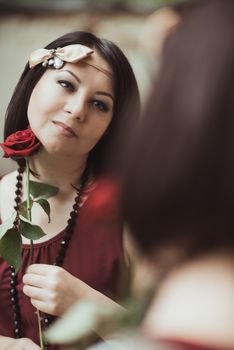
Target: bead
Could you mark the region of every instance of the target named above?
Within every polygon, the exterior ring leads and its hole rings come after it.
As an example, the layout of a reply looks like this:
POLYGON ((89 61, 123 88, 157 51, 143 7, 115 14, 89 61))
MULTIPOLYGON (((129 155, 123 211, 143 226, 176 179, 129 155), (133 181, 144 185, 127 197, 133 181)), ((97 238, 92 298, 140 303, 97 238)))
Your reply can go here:
POLYGON ((14 288, 13 287, 10 291, 11 296, 12 295, 15 295, 16 293, 16 289, 14 288))
POLYGON ((14 323, 15 326, 18 326, 19 325, 19 321, 17 320, 15 320, 14 323))
POLYGON ((18 174, 20 175, 17 175, 16 179, 19 181, 22 181, 23 178, 22 175, 18 174))
POLYGON ((64 66, 65 62, 58 57, 55 56, 54 58, 54 62, 53 65, 55 69, 60 69, 64 66))
POLYGON ((70 217, 73 219, 75 219, 77 215, 77 213, 73 211, 73 212, 70 213, 70 217))
POLYGON ((12 303, 12 309, 13 309, 16 314, 17 312, 18 318, 19 316, 19 308, 18 304, 14 303, 13 305, 12 303))
POLYGON ((24 167, 19 167, 18 169, 18 173, 21 174, 23 174, 24 170, 24 167))
POLYGON ((63 237, 63 240, 67 240, 65 241, 69 242, 71 236, 72 230, 68 227, 67 227, 63 237))
POLYGON ((57 257, 55 262, 54 265, 56 266, 60 266, 61 267, 62 266, 64 261, 64 257, 60 256, 61 257, 57 257))
POLYGON ((69 218, 67 222, 67 224, 71 227, 73 227, 75 222, 74 223, 74 219, 73 218, 69 218))
POLYGON ((78 205, 80 202, 80 196, 78 196, 75 198, 75 201, 78 205))
POLYGON ((44 320, 45 324, 48 325, 50 321, 49 322, 49 318, 46 317, 44 320))
POLYGON ((73 230, 73 228, 72 227, 68 225, 66 228, 66 231, 64 235, 63 239, 69 242, 70 241, 73 230))
POLYGON ((61 241, 60 245, 65 248, 66 248, 68 244, 67 240, 62 240, 64 241, 61 241))
POLYGON ((20 317, 18 316, 20 316, 19 313, 20 312, 14 312, 13 315, 14 316, 14 320, 19 320, 20 317))
POLYGON ((20 331, 19 328, 15 328, 14 332, 16 336, 18 334, 19 334, 20 331))
POLYGON ((10 284, 12 287, 16 285, 16 281, 15 280, 11 280, 10 283, 10 284))
POLYGON ((16 185, 16 186, 18 189, 22 189, 23 186, 22 183, 18 182, 16 185))
POLYGON ((59 266, 61 266, 63 262, 63 257, 62 256, 58 256, 57 255, 56 260, 54 265, 59 266))
POLYGON ((16 197, 15 200, 15 201, 17 204, 21 202, 21 198, 20 197, 16 197))
POLYGON ((17 189, 15 192, 15 193, 17 196, 21 195, 21 190, 17 189))
POLYGON ((52 58, 48 60, 48 65, 50 65, 50 66, 54 64, 54 59, 52 58))
POLYGON ((59 251, 58 256, 59 257, 64 257, 66 252, 65 251, 62 247, 59 251))
POLYGON ((76 212, 77 211, 79 207, 77 203, 76 202, 73 206, 73 208, 76 212))
POLYGON ((73 227, 70 225, 69 225, 66 227, 66 231, 64 235, 64 239, 69 240, 70 240, 70 237, 73 231, 73 227))

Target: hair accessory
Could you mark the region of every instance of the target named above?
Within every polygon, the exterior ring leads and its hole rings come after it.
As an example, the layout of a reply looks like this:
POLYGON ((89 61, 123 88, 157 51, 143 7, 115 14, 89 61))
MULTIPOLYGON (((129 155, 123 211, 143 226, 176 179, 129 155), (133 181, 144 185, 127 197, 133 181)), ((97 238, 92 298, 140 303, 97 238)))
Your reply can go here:
POLYGON ((34 51, 30 54, 29 61, 29 67, 32 68, 41 63, 44 67, 48 66, 56 69, 60 69, 64 66, 65 62, 75 63, 87 57, 95 51, 86 46, 79 44, 75 44, 73 45, 69 45, 61 48, 53 49, 39 49, 34 51))

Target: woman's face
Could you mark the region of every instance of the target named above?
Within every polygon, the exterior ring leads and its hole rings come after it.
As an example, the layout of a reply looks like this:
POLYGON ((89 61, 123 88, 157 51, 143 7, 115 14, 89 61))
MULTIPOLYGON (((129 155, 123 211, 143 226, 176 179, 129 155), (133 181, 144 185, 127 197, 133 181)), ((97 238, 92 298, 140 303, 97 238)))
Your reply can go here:
MULTIPOLYGON (((52 154, 55 153, 68 156, 87 156, 91 149, 96 145, 107 129, 112 119, 113 115, 114 96, 112 79, 108 75, 92 66, 88 65, 81 61, 77 63, 66 63, 61 70, 47 69, 33 90, 29 101, 28 110, 28 117, 29 123, 33 131, 48 152, 52 154)), ((89 60, 89 64, 93 64, 106 70, 111 73, 111 67, 95 52, 89 60)))

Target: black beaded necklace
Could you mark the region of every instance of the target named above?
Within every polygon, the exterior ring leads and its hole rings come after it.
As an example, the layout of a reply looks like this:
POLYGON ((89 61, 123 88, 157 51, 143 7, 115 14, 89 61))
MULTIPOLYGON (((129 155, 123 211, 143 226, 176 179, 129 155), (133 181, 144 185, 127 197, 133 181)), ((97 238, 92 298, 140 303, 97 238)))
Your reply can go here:
MULTIPOLYGON (((58 266, 62 266, 69 244, 79 212, 82 196, 82 192, 87 182, 89 175, 88 167, 86 169, 81 177, 80 186, 77 188, 73 186, 76 190, 77 194, 75 198, 75 202, 73 206, 73 210, 70 212, 70 216, 67 222, 63 237, 60 243, 60 247, 54 263, 54 265, 58 266)), ((17 275, 13 266, 10 267, 11 272, 10 283, 10 296, 12 305, 14 321, 14 338, 20 338, 24 336, 21 323, 21 315, 18 300, 18 295, 16 287, 18 282, 17 275)), ((17 216, 14 225, 17 226, 18 224, 19 212, 19 208, 21 203, 22 193, 22 186, 23 174, 25 169, 21 166, 18 170, 15 195, 15 204, 14 208, 17 212, 17 216)), ((45 315, 43 319, 45 327, 49 325, 52 319, 49 315, 45 315)), ((48 343, 45 348, 48 349, 48 343)))

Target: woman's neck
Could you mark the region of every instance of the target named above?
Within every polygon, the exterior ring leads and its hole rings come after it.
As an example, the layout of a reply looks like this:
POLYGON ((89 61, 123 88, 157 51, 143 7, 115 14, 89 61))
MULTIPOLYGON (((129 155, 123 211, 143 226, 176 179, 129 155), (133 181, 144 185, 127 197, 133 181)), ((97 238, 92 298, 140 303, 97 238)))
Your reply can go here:
POLYGON ((53 186, 57 187, 62 191, 66 192, 71 190, 71 185, 78 186, 80 182, 80 179, 85 169, 87 162, 87 157, 78 158, 74 159, 68 157, 56 156, 52 156, 48 154, 45 150, 41 150, 41 151, 32 157, 29 162, 31 170, 40 176, 37 180, 42 182, 50 184, 53 186))

